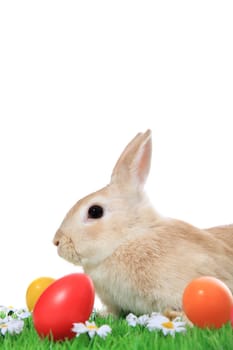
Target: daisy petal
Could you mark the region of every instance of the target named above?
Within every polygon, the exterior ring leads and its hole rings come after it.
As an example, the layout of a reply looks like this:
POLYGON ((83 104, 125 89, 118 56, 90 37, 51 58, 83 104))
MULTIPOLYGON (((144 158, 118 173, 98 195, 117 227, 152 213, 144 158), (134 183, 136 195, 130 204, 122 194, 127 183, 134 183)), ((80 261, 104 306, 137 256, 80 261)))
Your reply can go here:
POLYGON ((147 315, 143 315, 139 317, 138 316, 137 322, 139 325, 144 326, 147 324, 150 318, 149 315, 145 314, 147 315))
POLYGON ((87 327, 82 323, 74 323, 72 329, 73 332, 78 334, 76 334, 77 338, 80 334, 87 333, 88 331, 87 327))
POLYGON ((101 326, 97 331, 97 333, 100 337, 104 338, 109 334, 111 333, 112 329, 111 330, 110 326, 106 325, 101 326))
POLYGON ((129 326, 135 327, 137 324, 137 319, 138 319, 136 315, 135 317, 135 315, 131 313, 127 315, 126 320, 129 326))
POLYGON ((16 312, 16 317, 17 315, 18 319, 25 319, 31 316, 31 312, 27 311, 18 311, 20 312, 16 312))
POLYGON ((91 331, 88 331, 88 336, 89 334, 90 338, 93 338, 97 332, 93 330, 89 330, 91 331))

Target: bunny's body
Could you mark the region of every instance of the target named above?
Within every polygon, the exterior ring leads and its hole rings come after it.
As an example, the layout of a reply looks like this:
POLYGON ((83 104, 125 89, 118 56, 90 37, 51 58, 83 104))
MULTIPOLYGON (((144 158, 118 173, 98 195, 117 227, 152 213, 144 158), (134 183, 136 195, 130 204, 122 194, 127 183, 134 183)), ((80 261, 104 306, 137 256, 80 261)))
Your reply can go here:
POLYGON ((55 236, 54 242, 58 247, 58 252, 60 256, 75 264, 83 266, 85 273, 89 274, 93 281, 97 293, 110 312, 118 315, 121 311, 139 314, 149 313, 166 309, 180 309, 182 305, 182 294, 186 285, 194 278, 204 275, 214 276, 225 282, 233 292, 233 225, 219 227, 202 230, 181 221, 160 216, 152 207, 143 189, 150 168, 151 150, 151 134, 148 130, 145 134, 138 134, 125 149, 114 168, 110 184, 104 188, 80 200, 68 213, 55 236))

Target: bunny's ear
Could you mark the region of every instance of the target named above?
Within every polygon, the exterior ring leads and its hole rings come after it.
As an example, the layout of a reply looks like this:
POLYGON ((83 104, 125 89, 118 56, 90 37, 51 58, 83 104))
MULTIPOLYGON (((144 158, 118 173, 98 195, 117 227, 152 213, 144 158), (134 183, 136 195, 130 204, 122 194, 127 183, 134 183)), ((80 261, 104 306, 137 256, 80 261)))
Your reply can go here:
POLYGON ((112 183, 117 183, 121 185, 130 185, 142 187, 145 183, 150 170, 151 156, 152 151, 151 132, 149 129, 145 133, 141 133, 137 134, 134 138, 126 147, 117 162, 113 170, 111 180, 112 183))

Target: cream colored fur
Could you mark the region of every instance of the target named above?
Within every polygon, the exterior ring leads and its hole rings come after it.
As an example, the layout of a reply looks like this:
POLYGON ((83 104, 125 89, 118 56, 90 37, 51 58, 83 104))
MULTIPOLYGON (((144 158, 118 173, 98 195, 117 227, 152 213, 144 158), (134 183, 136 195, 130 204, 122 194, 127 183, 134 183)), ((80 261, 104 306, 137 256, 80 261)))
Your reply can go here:
POLYGON ((182 294, 185 287, 191 280, 199 276, 208 275, 217 277, 226 283, 233 292, 233 225, 217 227, 203 230, 181 221, 160 216, 153 208, 143 189, 150 167, 152 145, 151 140, 151 133, 149 129, 147 132, 138 134, 127 146, 114 167, 110 184, 104 188, 78 201, 68 213, 63 221, 54 238, 54 243, 57 247, 60 256, 77 265, 81 265, 86 273, 90 275, 94 283, 97 294, 111 313, 118 314, 122 311, 141 314, 168 309, 182 309, 182 294), (95 204, 101 205, 105 211, 103 217, 98 219, 90 219, 87 214, 90 207, 95 204))

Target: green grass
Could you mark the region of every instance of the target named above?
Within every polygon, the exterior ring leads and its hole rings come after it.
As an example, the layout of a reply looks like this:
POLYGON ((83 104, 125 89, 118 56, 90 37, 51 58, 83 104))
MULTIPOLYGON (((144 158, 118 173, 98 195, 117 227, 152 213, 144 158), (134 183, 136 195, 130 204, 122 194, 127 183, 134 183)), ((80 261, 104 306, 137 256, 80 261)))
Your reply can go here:
POLYGON ((30 318, 25 321, 24 331, 21 334, 12 336, 8 334, 4 337, 0 335, 0 349, 9 350, 56 350, 60 349, 69 350, 77 350, 88 349, 97 350, 104 349, 121 350, 125 349, 130 350, 136 349, 141 350, 154 350, 152 349, 165 350, 175 349, 184 350, 233 350, 233 329, 229 323, 220 329, 215 330, 192 328, 188 328, 186 333, 177 334, 173 337, 169 335, 165 337, 163 334, 157 331, 150 332, 145 327, 137 326, 135 328, 128 326, 127 322, 123 319, 118 320, 111 318, 104 319, 99 317, 95 321, 98 326, 105 324, 109 324, 112 329, 112 334, 105 339, 96 336, 91 340, 87 334, 83 334, 78 337, 68 341, 60 342, 54 342, 48 339, 40 339, 33 326, 32 319, 30 318))

